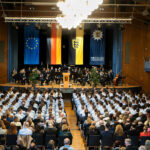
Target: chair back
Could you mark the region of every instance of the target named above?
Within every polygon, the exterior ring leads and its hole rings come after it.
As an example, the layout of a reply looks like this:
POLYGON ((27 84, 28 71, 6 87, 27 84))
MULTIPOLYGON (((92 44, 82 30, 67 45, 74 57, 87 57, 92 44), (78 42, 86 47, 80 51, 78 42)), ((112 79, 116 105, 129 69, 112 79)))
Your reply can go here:
POLYGON ((34 139, 37 146, 43 146, 44 144, 44 134, 40 134, 34 133, 32 136, 33 140, 34 139))
POLYGON ((8 146, 12 146, 17 145, 17 135, 9 135, 9 133, 6 137, 6 145, 8 146))
POLYGON ((6 135, 0 135, 0 145, 5 145, 6 141, 6 135))
POLYGON ((145 141, 148 140, 150 140, 150 136, 143 136, 141 137, 141 141, 140 145, 145 145, 145 141))
POLYGON ((100 146, 100 136, 98 135, 88 135, 87 140, 87 146, 100 146))

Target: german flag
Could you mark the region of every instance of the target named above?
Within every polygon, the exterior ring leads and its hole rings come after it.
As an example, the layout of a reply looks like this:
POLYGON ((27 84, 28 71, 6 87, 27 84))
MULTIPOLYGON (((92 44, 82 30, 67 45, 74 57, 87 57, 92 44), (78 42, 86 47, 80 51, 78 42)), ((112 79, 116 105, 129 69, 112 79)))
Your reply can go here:
POLYGON ((69 43, 69 48, 68 63, 71 65, 83 65, 83 45, 84 29, 84 25, 81 26, 83 27, 77 27, 75 32, 75 30, 73 30, 71 36, 70 34, 69 43))
POLYGON ((57 24, 56 23, 52 23, 51 34, 51 38, 47 39, 47 46, 48 52, 47 56, 48 54, 47 58, 48 56, 47 61, 48 59, 47 64, 55 65, 58 65, 62 63, 61 60, 61 44, 62 34, 62 30, 60 26, 58 27, 60 28, 57 28, 57 24))

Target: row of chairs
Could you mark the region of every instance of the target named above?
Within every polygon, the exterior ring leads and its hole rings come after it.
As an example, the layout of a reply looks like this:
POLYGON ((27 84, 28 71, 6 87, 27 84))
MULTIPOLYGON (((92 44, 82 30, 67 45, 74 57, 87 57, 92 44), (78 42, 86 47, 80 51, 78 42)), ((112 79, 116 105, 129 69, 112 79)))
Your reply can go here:
MULTIPOLYGON (((60 147, 64 145, 64 140, 65 138, 69 138, 71 142, 72 145, 72 138, 71 136, 67 137, 69 136, 58 136, 58 137, 55 135, 51 135, 37 134, 33 134, 32 137, 35 142, 37 146, 45 146, 45 147, 47 146, 49 141, 52 140, 54 140, 55 144, 55 146, 56 146, 60 147)), ((0 145, 2 145, 11 146, 9 147, 17 145, 17 139, 18 135, 0 135, 0 145)))

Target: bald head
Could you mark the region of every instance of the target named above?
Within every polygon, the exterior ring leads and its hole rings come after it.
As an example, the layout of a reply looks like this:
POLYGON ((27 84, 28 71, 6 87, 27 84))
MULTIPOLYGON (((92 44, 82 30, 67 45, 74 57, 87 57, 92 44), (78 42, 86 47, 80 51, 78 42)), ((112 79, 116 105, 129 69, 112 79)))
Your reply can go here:
POLYGON ((70 139, 69 138, 65 138, 64 141, 64 145, 70 145, 70 139))

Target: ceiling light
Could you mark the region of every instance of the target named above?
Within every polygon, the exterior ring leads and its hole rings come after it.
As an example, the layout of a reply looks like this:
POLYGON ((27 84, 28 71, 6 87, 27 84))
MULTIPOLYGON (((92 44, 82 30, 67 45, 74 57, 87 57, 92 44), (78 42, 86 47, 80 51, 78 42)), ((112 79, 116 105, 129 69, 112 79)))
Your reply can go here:
POLYGON ((60 11, 62 11, 63 16, 61 17, 57 17, 56 19, 59 24, 64 28, 69 28, 67 29, 76 28, 83 20, 87 19, 90 14, 92 14, 93 11, 98 8, 99 5, 103 3, 103 0, 64 0, 66 1, 61 1, 57 3, 58 8, 59 6, 60 11))

